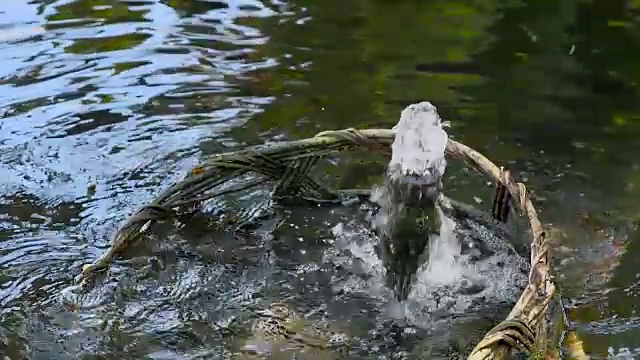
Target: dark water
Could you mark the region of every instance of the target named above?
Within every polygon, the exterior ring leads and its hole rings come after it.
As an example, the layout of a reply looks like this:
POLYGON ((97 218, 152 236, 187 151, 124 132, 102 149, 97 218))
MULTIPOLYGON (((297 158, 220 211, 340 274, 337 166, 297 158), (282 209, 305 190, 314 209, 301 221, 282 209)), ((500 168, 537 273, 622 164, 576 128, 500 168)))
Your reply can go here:
MULTIPOLYGON (((543 221, 554 224, 560 242, 555 257, 562 292, 586 351, 595 358, 640 356, 640 234, 635 226, 640 219, 640 99, 638 95, 640 48, 640 6, 634 1, 603 0, 583 1, 424 1, 266 1, 112 0, 42 1, 11 0, 0 3, 0 305, 0 352, 8 359, 135 358, 164 359, 214 358, 226 335, 220 331, 242 305, 261 299, 293 298, 303 307, 322 310, 363 338, 386 326, 380 305, 369 299, 349 299, 331 291, 330 279, 322 275, 320 259, 330 245, 328 228, 341 218, 349 219, 357 211, 352 208, 295 216, 296 225, 278 242, 263 234, 236 244, 193 226, 161 233, 139 245, 113 267, 115 280, 78 303, 69 303, 66 294, 83 264, 99 256, 124 218, 185 173, 203 155, 266 141, 307 137, 327 129, 391 127, 407 104, 429 99, 452 124, 449 134, 510 168, 527 183, 541 209, 543 221), (241 260, 231 265, 217 254, 220 247, 241 247, 241 260)), ((384 158, 361 155, 346 159, 335 172, 344 187, 372 183, 381 173, 384 158)), ((471 204, 473 195, 488 199, 489 190, 478 192, 481 179, 455 168, 447 169, 447 194, 471 204)), ((424 339, 410 331, 401 340, 376 342, 372 353, 419 352, 424 339)), ((492 325, 481 321, 460 336, 473 341, 492 325)))

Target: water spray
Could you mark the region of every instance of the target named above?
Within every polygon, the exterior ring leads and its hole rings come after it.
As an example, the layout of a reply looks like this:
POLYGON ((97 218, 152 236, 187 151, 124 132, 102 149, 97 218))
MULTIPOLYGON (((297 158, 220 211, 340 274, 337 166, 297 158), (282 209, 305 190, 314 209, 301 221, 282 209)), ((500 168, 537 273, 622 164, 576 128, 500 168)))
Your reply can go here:
POLYGON ((448 138, 436 109, 430 102, 422 102, 408 106, 402 112, 399 122, 394 128, 396 134, 392 147, 392 156, 387 168, 387 175, 383 186, 372 196, 372 200, 380 206, 380 210, 374 220, 374 226, 380 238, 381 257, 385 264, 388 285, 395 291, 398 300, 404 300, 408 296, 415 273, 428 256, 428 247, 430 238, 435 235, 439 235, 440 221, 437 202, 442 190, 442 180, 446 167, 445 150, 448 138))

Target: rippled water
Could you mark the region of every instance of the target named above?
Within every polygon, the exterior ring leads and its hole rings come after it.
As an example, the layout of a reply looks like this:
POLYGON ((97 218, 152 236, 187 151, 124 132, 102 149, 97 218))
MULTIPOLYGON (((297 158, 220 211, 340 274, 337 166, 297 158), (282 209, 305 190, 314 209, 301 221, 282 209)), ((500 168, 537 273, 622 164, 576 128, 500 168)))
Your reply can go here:
MULTIPOLYGON (((294 14, 286 4, 245 1, 231 2, 83 1, 36 2, 16 1, 2 5, 0 19, 2 38, 0 101, 3 118, 0 124, 2 147, 2 226, 0 251, 2 267, 2 352, 11 358, 68 358, 110 356, 165 358, 173 356, 191 356, 221 345, 217 322, 226 321, 232 311, 264 288, 271 271, 268 262, 249 271, 217 261, 214 249, 197 249, 208 241, 202 235, 191 248, 186 236, 164 234, 141 248, 136 259, 113 275, 122 281, 109 284, 75 303, 65 300, 81 265, 97 256, 105 247, 119 222, 138 206, 151 199, 161 189, 182 176, 202 152, 212 152, 242 143, 229 134, 229 130, 243 125, 273 97, 242 93, 239 88, 247 72, 279 64, 276 60, 256 53, 269 39, 258 27, 270 21, 295 21, 294 14)), ((267 255, 256 251, 255 262, 261 264, 267 255)))
MULTIPOLYGON (((637 58, 640 34, 635 3, 619 1, 565 2, 429 1, 293 1, 81 0, 13 0, 0 3, 0 351, 9 359, 129 358, 215 358, 244 314, 240 307, 284 298, 311 317, 326 315, 367 341, 360 354, 410 352, 445 358, 470 345, 504 313, 487 315, 453 335, 466 343, 450 343, 451 334, 427 335, 425 329, 397 321, 383 297, 350 297, 336 291, 323 259, 332 243, 331 227, 360 213, 356 207, 294 211, 289 229, 274 237, 263 231, 242 239, 224 237, 197 221, 177 229, 170 224, 134 248, 113 265, 112 280, 79 300, 69 294, 82 264, 97 258, 120 223, 131 213, 185 173, 201 156, 248 144, 310 136, 321 130, 355 127, 391 127, 406 104, 428 99, 453 126, 447 132, 509 167, 528 184, 546 222, 554 223, 561 244, 556 255, 559 283, 579 335, 594 358, 639 356, 640 344, 637 219, 640 178, 636 154, 640 151, 637 58), (232 257, 220 249, 237 249, 232 257)), ((357 152, 327 171, 344 187, 377 183, 387 159, 357 152)), ((490 190, 476 174, 451 167, 445 180, 449 195, 466 202, 489 199, 490 190)))

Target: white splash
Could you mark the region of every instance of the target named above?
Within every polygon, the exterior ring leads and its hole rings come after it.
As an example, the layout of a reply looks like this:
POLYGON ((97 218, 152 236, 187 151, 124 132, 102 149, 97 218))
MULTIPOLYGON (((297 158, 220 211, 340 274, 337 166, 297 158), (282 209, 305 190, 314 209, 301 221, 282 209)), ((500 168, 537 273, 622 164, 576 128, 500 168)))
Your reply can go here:
POLYGON ((444 130, 442 122, 435 106, 426 101, 410 105, 402 111, 399 122, 394 128, 396 132, 396 137, 392 145, 392 156, 388 167, 390 176, 411 176, 416 181, 421 183, 432 184, 439 182, 445 172, 446 166, 445 152, 448 136, 444 130))
POLYGON ((456 225, 455 221, 444 214, 440 208, 436 205, 441 224, 439 234, 434 234, 430 239, 429 243, 428 260, 420 270, 417 276, 418 280, 433 285, 450 285, 460 281, 465 270, 465 262, 461 255, 461 246, 459 240, 454 231, 456 225))

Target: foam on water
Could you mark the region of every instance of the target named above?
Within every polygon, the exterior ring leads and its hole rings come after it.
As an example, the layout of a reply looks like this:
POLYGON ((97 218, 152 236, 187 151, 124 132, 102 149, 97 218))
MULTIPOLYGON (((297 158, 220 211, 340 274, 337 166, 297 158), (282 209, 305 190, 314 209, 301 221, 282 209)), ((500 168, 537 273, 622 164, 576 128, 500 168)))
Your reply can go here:
POLYGON ((428 259, 420 266, 416 274, 416 279, 406 300, 398 302, 394 297, 393 291, 384 285, 387 271, 376 249, 381 239, 364 223, 352 222, 348 224, 341 223, 333 228, 336 247, 326 253, 325 261, 332 262, 352 274, 334 284, 335 290, 345 293, 361 293, 384 300, 388 305, 388 315, 406 320, 425 329, 436 327, 443 321, 453 320, 455 315, 475 316, 480 309, 493 308, 516 301, 527 280, 528 265, 525 259, 517 255, 509 244, 509 240, 491 228, 472 219, 462 220, 452 218, 439 209, 442 220, 439 235, 435 234, 430 238, 428 259), (488 253, 478 257, 469 248, 477 247, 489 247, 488 253))

